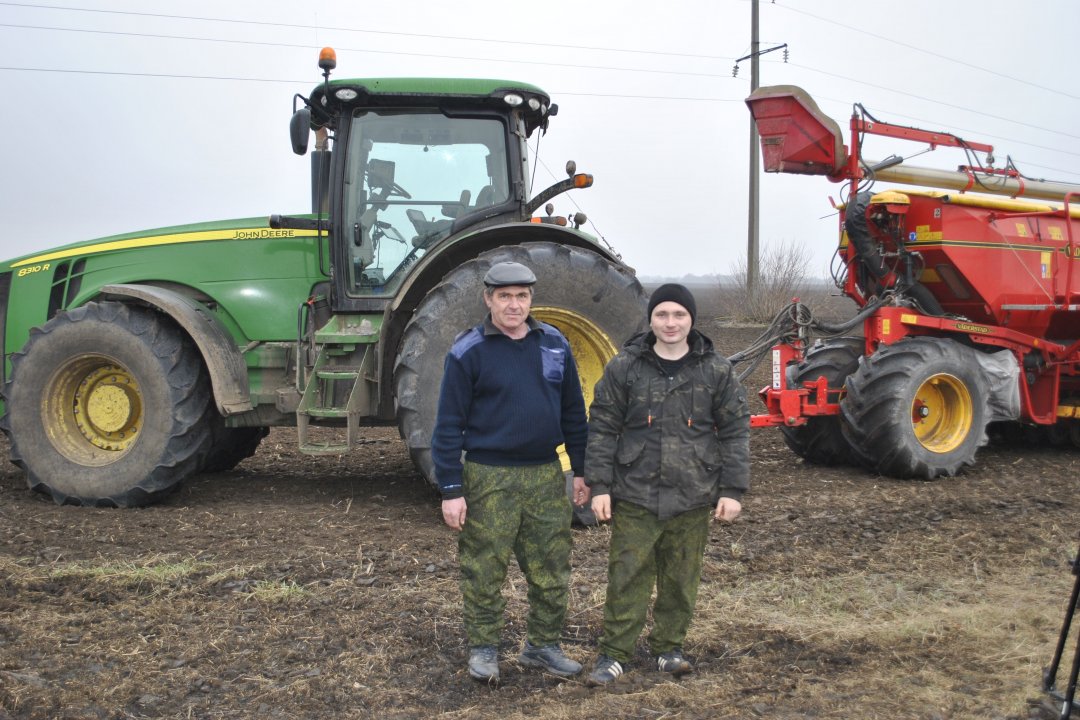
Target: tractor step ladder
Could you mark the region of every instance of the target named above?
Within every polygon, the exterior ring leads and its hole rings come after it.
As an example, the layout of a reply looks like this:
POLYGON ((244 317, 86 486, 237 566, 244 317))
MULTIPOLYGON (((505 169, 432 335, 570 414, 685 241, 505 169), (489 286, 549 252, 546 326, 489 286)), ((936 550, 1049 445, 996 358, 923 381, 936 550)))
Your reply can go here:
POLYGON ((360 416, 370 413, 371 388, 375 381, 372 372, 378 331, 368 319, 353 323, 348 316, 334 316, 325 328, 316 333, 315 340, 319 348, 315 363, 309 372, 296 413, 299 449, 303 454, 318 455, 336 455, 348 452, 359 443, 360 416), (317 441, 311 438, 311 426, 332 427, 339 431, 344 418, 344 437, 317 441), (338 402, 344 397, 345 403, 338 402))

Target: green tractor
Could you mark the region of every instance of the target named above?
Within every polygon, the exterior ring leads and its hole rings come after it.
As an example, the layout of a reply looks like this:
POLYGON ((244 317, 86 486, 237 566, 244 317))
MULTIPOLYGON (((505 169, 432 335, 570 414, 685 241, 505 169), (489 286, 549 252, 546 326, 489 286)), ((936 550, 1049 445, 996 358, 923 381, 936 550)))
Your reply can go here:
POLYGON ((634 274, 611 249, 579 229, 585 217, 532 216, 556 194, 592 184, 568 162, 568 178, 532 195, 526 141, 535 132, 545 132, 557 109, 542 90, 524 83, 479 79, 329 79, 336 62, 331 49, 319 56, 324 79, 307 98, 296 96, 290 129, 293 151, 305 155, 313 131, 311 213, 225 221, 130 233, 67 245, 0 264, 0 383, 4 393, 0 425, 11 440, 11 460, 25 470, 29 486, 61 503, 123 507, 149 504, 195 473, 228 470, 253 453, 271 425, 294 425, 304 454, 341 454, 355 447, 363 426, 397 424, 419 472, 434 483, 429 447, 445 353, 458 333, 483 318, 482 277, 491 264, 509 259, 530 265, 538 279, 533 315, 562 329, 574 349, 586 396, 623 340, 644 325, 644 293, 634 274))

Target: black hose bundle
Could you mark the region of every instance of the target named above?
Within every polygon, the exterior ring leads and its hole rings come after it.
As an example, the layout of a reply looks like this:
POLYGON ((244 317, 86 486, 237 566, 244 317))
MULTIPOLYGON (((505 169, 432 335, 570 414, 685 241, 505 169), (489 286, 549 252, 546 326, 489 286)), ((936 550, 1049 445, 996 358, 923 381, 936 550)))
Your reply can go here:
POLYGON ((816 320, 810 308, 801 302, 795 301, 781 309, 762 333, 749 347, 726 358, 734 365, 749 363, 737 376, 741 382, 752 373, 775 345, 786 343, 790 343, 801 337, 806 337, 812 333, 824 337, 831 337, 845 335, 862 322, 882 305, 882 298, 874 297, 853 317, 840 323, 834 324, 816 320))

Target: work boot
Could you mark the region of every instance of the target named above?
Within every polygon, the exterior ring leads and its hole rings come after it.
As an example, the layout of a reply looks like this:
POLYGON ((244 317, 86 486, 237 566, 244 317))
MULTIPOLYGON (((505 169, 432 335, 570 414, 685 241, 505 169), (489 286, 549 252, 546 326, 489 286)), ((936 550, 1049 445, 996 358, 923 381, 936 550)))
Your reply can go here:
POLYGON ((657 656, 657 671, 670 673, 672 676, 676 677, 693 672, 693 666, 683 655, 681 649, 677 648, 673 650, 657 656))
POLYGON ((624 671, 622 664, 618 661, 606 655, 600 655, 592 672, 587 679, 586 684, 590 687, 596 687, 609 684, 619 677, 624 671))
POLYGON ((497 649, 493 646, 485 645, 470 648, 468 663, 469 675, 476 680, 493 684, 498 684, 500 677, 497 649))
POLYGON ((582 669, 581 664, 567 657, 558 645, 554 644, 540 647, 534 646, 527 639, 524 648, 518 658, 518 662, 524 666, 541 668, 555 675, 562 677, 568 677, 578 674, 582 669))

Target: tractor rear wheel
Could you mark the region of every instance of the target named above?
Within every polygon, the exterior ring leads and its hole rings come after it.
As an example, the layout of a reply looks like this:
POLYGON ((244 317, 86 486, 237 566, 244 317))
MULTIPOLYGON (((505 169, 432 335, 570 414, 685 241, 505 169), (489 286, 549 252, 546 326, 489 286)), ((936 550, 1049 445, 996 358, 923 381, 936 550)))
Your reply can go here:
MULTIPOLYGON (((789 387, 801 388, 803 383, 816 381, 819 377, 824 376, 830 388, 836 391, 826 401, 836 403, 843 394, 842 389, 848 376, 858 368, 858 360, 864 354, 865 340, 860 337, 843 337, 830 339, 811 348, 807 353, 804 361, 790 368, 789 387)), ((780 427, 785 440, 791 450, 808 462, 828 466, 858 464, 859 459, 842 433, 840 415, 810 417, 804 426, 780 427)), ((816 399, 816 391, 811 391, 810 400, 816 399)))
POLYGON ((848 378, 846 395, 840 403, 845 422, 842 428, 848 440, 867 463, 879 472, 890 477, 931 479, 941 476, 953 476, 965 466, 973 465, 977 449, 986 443, 988 418, 987 397, 988 389, 973 350, 949 339, 912 337, 881 347, 873 354, 861 360, 857 371, 848 378))
MULTIPOLYGON (((531 313, 532 317, 555 326, 568 338, 579 372, 587 409, 591 403, 592 391, 606 364, 630 335, 645 327, 646 298, 639 282, 631 273, 591 251, 547 242, 537 242, 502 247, 488 251, 450 271, 422 300, 405 329, 395 365, 395 386, 399 429, 416 467, 430 483, 437 486, 431 454, 431 443, 445 356, 458 333, 481 322, 487 311, 482 299, 483 275, 493 263, 515 260, 531 268, 537 278, 531 313)), ((590 513, 577 513, 578 522, 589 522, 590 513)), ((569 462, 563 453, 564 470, 569 471, 569 462)))
POLYGON ((148 504, 170 491, 200 466, 211 440, 208 419, 214 410, 208 376, 196 347, 168 318, 152 311, 112 302, 94 303, 57 314, 42 327, 33 329, 25 347, 11 357, 12 375, 6 387, 4 427, 11 437, 11 456, 25 471, 32 490, 50 494, 58 504, 128 507, 148 504))

